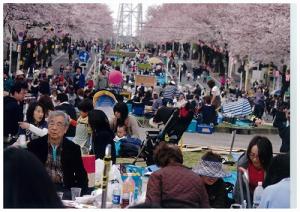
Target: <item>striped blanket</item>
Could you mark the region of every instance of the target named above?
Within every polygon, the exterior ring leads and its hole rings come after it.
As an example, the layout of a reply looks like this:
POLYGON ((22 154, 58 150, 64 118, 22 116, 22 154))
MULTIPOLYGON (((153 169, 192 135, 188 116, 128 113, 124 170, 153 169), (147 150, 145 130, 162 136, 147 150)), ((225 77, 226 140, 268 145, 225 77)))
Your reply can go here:
POLYGON ((251 107, 249 101, 246 99, 239 99, 239 100, 234 102, 224 103, 222 106, 222 112, 223 112, 225 116, 244 116, 248 115, 252 113, 251 107))

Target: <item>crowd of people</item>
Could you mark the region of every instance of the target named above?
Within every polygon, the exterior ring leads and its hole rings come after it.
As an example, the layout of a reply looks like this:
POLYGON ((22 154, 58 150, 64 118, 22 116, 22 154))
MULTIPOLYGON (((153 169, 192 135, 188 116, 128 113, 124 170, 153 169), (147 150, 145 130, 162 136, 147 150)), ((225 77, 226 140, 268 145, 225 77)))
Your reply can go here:
MULTIPOLYGON (((247 98, 253 107, 253 121, 256 125, 266 113, 273 116, 274 126, 278 127, 282 142, 280 151, 284 154, 273 157, 272 145, 268 138, 257 136, 252 139, 247 150, 238 163, 238 170, 247 170, 249 177, 249 188, 252 196, 257 183, 262 181, 265 188, 260 207, 288 207, 289 170, 285 170, 289 161, 289 103, 284 101, 282 95, 271 95, 263 85, 255 85, 253 89, 255 93, 254 99, 247 93, 237 90, 229 91, 223 82, 219 88, 214 80, 208 78, 209 71, 201 66, 201 74, 194 70, 195 87, 179 86, 175 76, 166 84, 149 87, 142 85, 134 86, 134 75, 138 70, 138 64, 146 62, 148 57, 138 52, 134 58, 122 58, 122 67, 115 67, 112 59, 106 55, 101 56, 99 69, 90 76, 82 71, 74 56, 82 48, 88 51, 96 51, 100 48, 90 42, 77 42, 68 45, 65 50, 69 55, 69 60, 66 66, 62 65, 59 70, 53 70, 51 63, 47 68, 34 69, 29 76, 27 70, 19 70, 11 77, 8 72, 4 72, 4 175, 4 207, 53 207, 58 208, 63 206, 55 191, 62 191, 70 195, 70 187, 81 187, 83 195, 89 193, 87 174, 81 158, 82 154, 94 154, 96 158, 104 159, 107 143, 112 145, 112 162, 116 164, 117 151, 115 141, 125 136, 132 138, 141 139, 137 118, 129 113, 127 104, 144 104, 150 112, 150 116, 157 122, 167 119, 165 112, 159 111, 174 107, 181 109, 180 114, 184 116, 188 111, 192 111, 197 121, 208 125, 217 125, 222 103, 230 98, 247 98), (96 92, 103 89, 111 90, 116 96, 118 102, 113 106, 113 117, 109 117, 101 110, 94 108, 93 97, 96 92), (126 100, 110 83, 108 73, 113 68, 124 72, 124 81, 120 88, 132 93, 132 98, 126 100), (285 189, 286 195, 279 201, 274 193, 279 189, 285 189), (203 89, 197 81, 199 76, 209 89, 203 89), (31 195, 21 193, 31 190, 31 195)), ((239 183, 235 185, 234 200, 228 198, 223 179, 228 174, 222 168, 222 157, 214 152, 207 152, 192 170, 183 165, 183 156, 178 146, 161 142, 155 150, 153 160, 161 169, 151 175, 148 184, 145 204, 141 207, 174 207, 227 208, 234 202, 241 203, 239 197, 239 183)), ((160 64, 156 64, 142 74, 161 75, 166 67, 160 64)), ((177 74, 175 59, 170 55, 170 70, 177 74)), ((189 81, 189 70, 183 65, 183 74, 189 81)))

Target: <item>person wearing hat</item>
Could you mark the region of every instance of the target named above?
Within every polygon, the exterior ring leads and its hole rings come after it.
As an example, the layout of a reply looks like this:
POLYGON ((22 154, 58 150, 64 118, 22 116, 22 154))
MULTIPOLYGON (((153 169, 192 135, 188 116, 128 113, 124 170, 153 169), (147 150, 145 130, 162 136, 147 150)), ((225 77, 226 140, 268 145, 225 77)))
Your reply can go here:
POLYGON ((222 160, 221 156, 217 154, 210 151, 205 154, 202 157, 197 165, 193 167, 193 171, 199 175, 203 180, 209 197, 209 202, 211 207, 214 208, 229 208, 231 202, 229 201, 226 190, 225 183, 222 178, 230 176, 230 173, 227 173, 223 170, 222 165, 222 160))
POLYGON ((17 72, 16 70, 15 79, 16 83, 18 81, 23 81, 25 77, 25 75, 23 71, 22 70, 18 70, 17 72))

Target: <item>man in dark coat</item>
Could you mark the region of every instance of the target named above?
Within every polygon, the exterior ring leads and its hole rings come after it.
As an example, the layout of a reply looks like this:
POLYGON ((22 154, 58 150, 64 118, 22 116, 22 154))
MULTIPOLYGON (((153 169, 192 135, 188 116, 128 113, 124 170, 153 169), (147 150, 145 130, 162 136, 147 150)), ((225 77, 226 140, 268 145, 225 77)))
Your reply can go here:
MULTIPOLYGON (((59 105, 55 107, 55 110, 59 110, 63 111, 71 117, 71 119, 76 120, 77 120, 76 111, 73 105, 68 102, 68 97, 65 93, 61 93, 57 95, 57 100, 59 103, 59 105)), ((66 134, 67 137, 73 137, 75 136, 76 128, 74 126, 70 126, 66 134)))
POLYGON ((76 144, 64 137, 69 125, 69 118, 64 112, 60 111, 54 111, 49 114, 48 121, 48 135, 44 136, 32 141, 27 144, 28 150, 35 154, 45 166, 46 169, 52 180, 57 186, 57 190, 66 191, 70 191, 70 187, 78 187, 82 188, 82 194, 86 194, 88 186, 88 181, 87 174, 84 168, 81 156, 80 146, 76 144))
POLYGON ((4 138, 5 142, 10 133, 12 137, 18 133, 18 131, 19 127, 18 122, 23 121, 24 117, 23 112, 23 101, 27 92, 28 87, 26 82, 20 81, 22 82, 17 82, 11 87, 10 94, 9 96, 4 97, 4 123, 3 121, 4 129, 4 138))

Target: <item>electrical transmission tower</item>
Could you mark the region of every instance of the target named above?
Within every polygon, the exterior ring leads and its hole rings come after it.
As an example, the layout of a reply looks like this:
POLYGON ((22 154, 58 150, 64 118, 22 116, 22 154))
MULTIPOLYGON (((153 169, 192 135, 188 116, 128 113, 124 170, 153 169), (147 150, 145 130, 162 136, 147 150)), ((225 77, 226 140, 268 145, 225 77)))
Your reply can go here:
POLYGON ((138 35, 140 36, 142 28, 142 4, 140 3, 134 6, 132 3, 121 3, 119 5, 117 21, 116 38, 116 43, 121 43, 130 44, 133 42, 133 38, 138 35), (136 27, 134 32, 134 26, 136 27))

